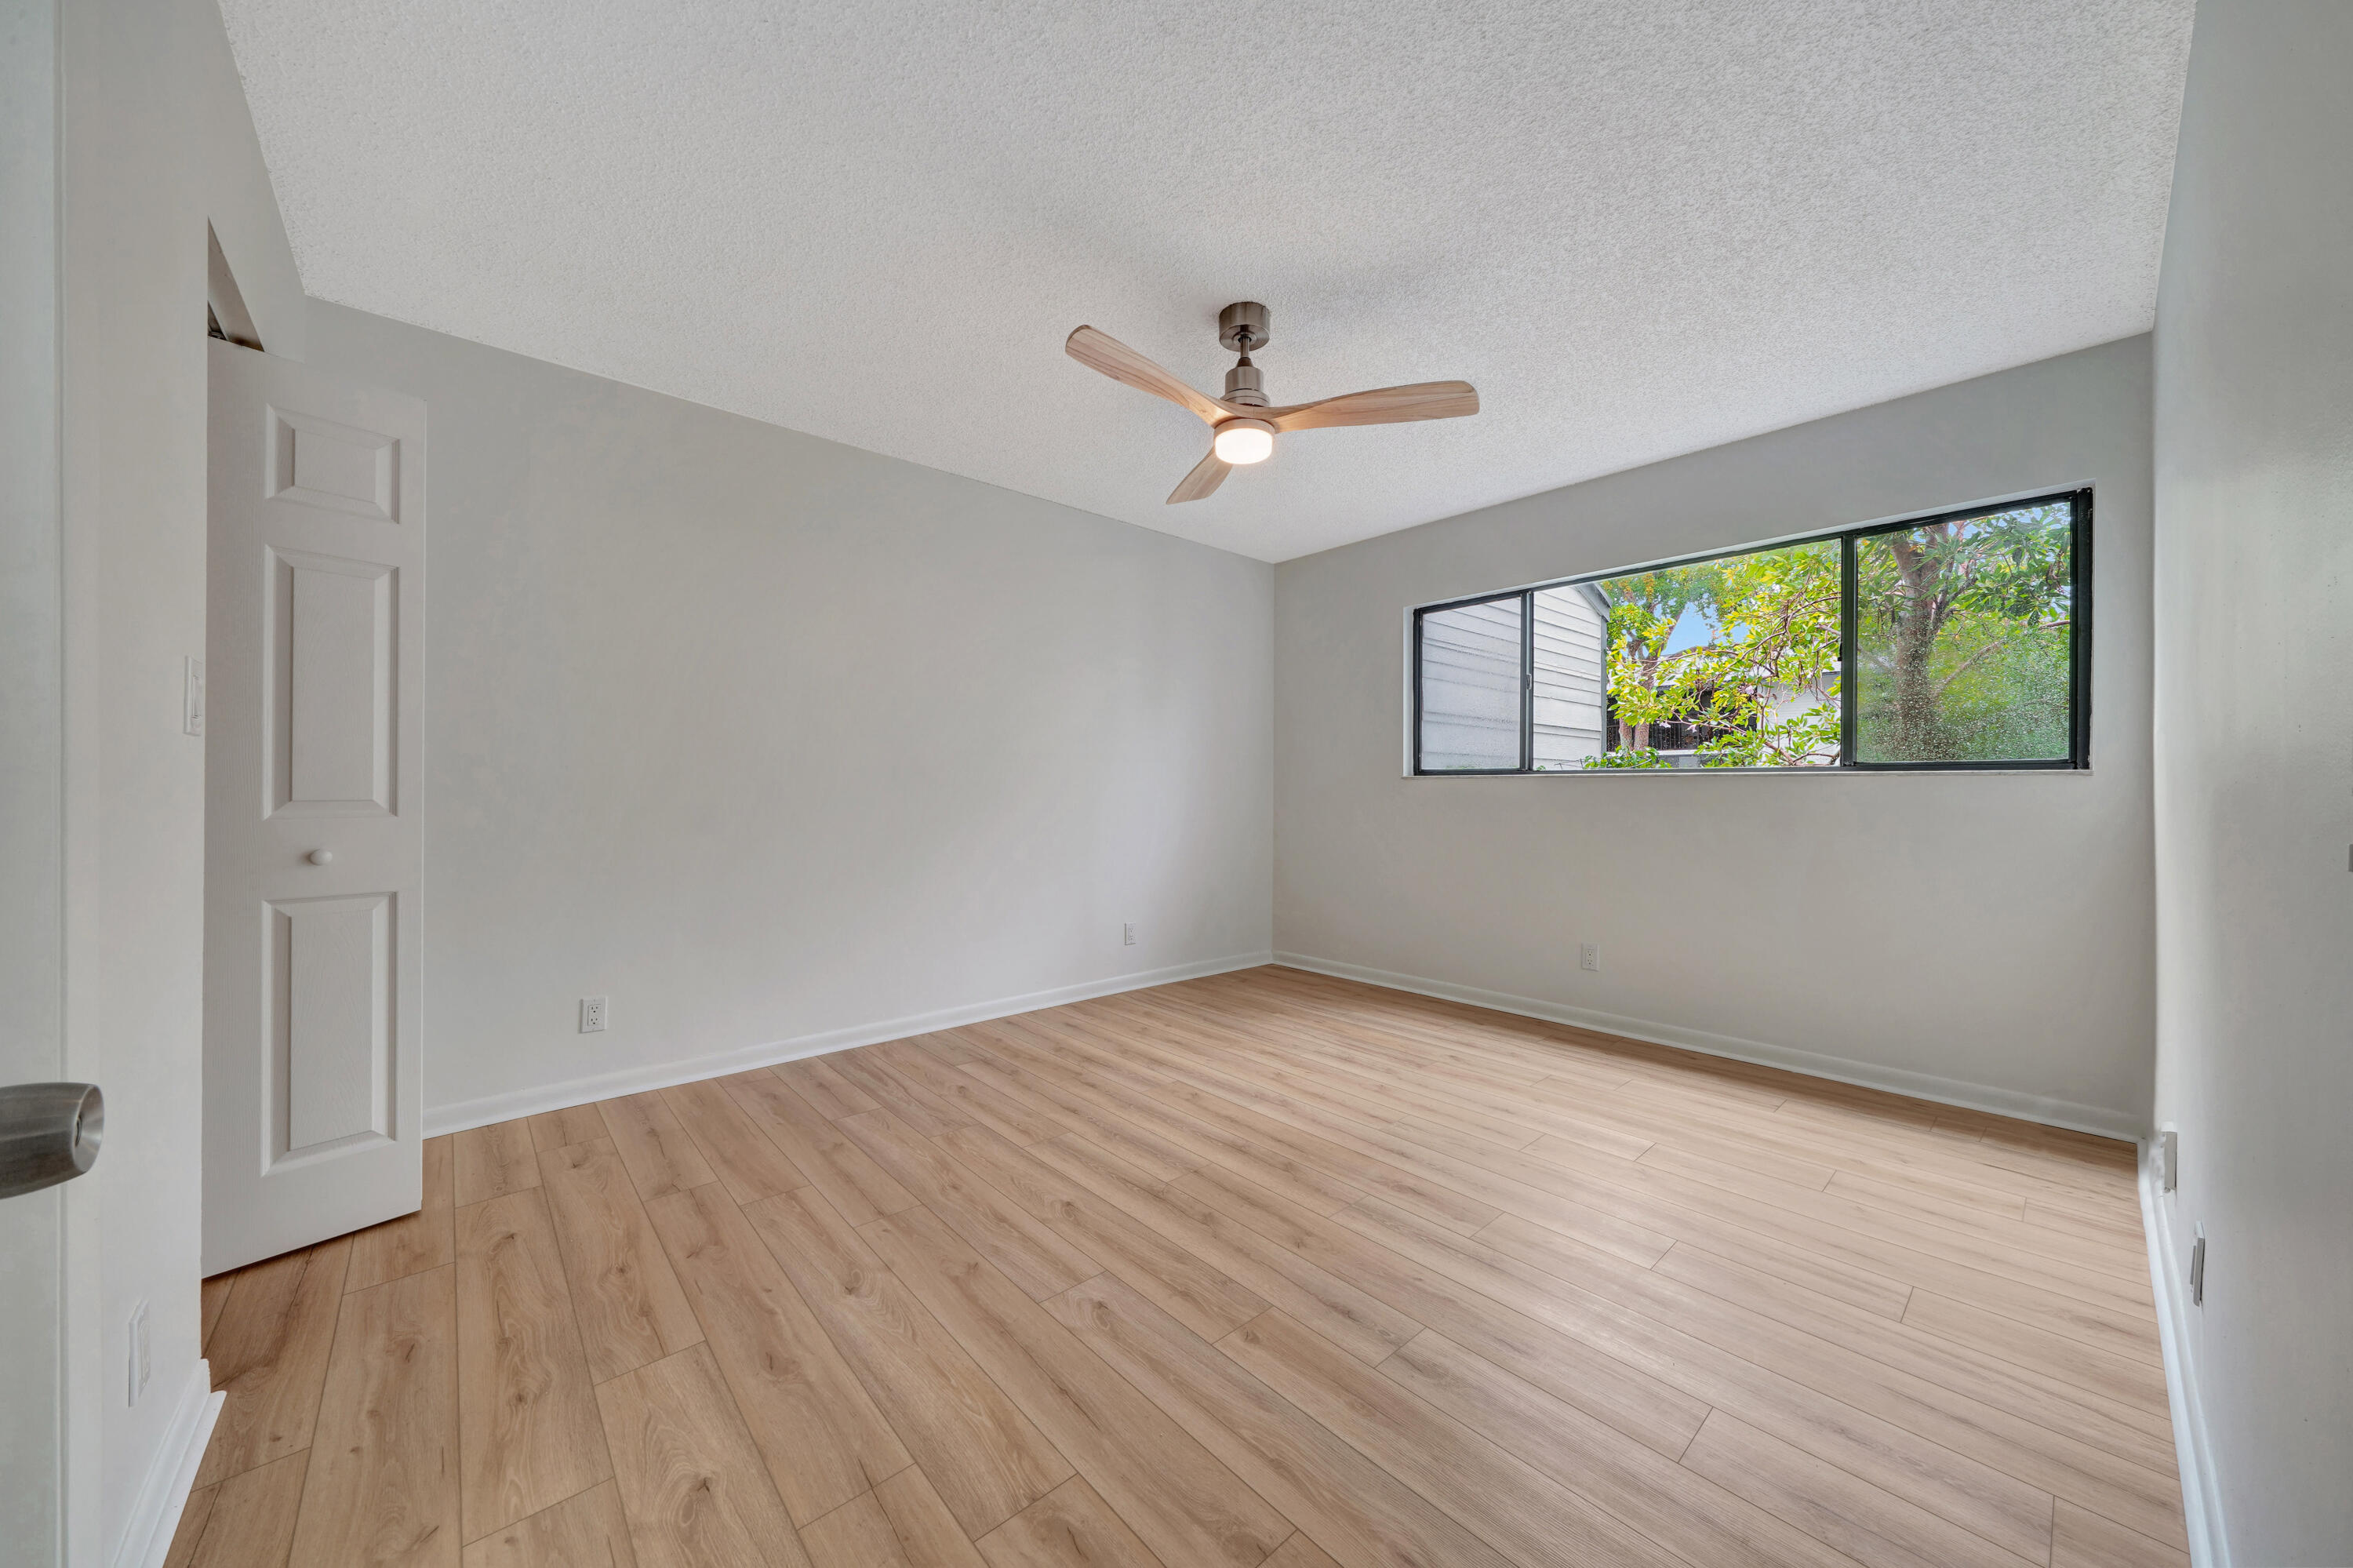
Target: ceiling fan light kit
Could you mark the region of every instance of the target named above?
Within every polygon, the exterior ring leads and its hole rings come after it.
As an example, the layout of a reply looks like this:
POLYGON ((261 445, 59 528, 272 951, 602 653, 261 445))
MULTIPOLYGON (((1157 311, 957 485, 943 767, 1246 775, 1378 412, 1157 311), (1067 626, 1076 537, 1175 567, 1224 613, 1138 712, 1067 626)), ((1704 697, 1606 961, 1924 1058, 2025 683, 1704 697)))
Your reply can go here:
POLYGON ((1212 427, 1212 449, 1166 498, 1171 504, 1202 499, 1215 491, 1231 467, 1261 462, 1271 454, 1276 435, 1287 431, 1339 426, 1383 424, 1467 416, 1480 409, 1476 389, 1461 381, 1422 383, 1355 393, 1300 405, 1271 407, 1263 390, 1262 373, 1250 355, 1270 341, 1270 313, 1261 302, 1238 301, 1219 314, 1219 343, 1240 356, 1226 375, 1224 398, 1210 398, 1120 342, 1084 324, 1071 333, 1064 346, 1071 357, 1108 376, 1185 408, 1212 427))
POLYGON ((1232 466, 1247 465, 1263 461, 1272 453, 1275 427, 1266 420, 1250 418, 1238 418, 1222 422, 1214 428, 1213 450, 1219 460, 1232 466))

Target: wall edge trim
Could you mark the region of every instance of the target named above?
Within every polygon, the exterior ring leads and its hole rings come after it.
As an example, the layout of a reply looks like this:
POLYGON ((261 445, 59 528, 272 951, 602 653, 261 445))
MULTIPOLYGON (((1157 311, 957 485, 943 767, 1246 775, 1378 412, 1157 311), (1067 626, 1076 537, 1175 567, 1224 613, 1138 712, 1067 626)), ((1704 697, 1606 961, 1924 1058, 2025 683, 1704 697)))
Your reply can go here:
POLYGON ((1276 955, 1264 950, 1198 961, 745 1046, 691 1058, 562 1081, 427 1108, 424 1113, 424 1136, 434 1137, 526 1116, 936 1031, 1108 995, 1270 964, 1276 955))
POLYGON ((2147 1129, 2146 1118, 2123 1112, 1744 1039, 1278 949, 1271 959, 1278 965, 1569 1025, 1935 1102, 2135 1143, 2142 1140, 2147 1129))
POLYGON ((226 1393, 212 1390, 208 1361, 200 1358, 192 1365, 171 1424, 156 1450, 111 1560, 113 1568, 163 1568, 213 1430, 226 1400, 226 1393))
POLYGON ((2157 1160, 2152 1139, 2143 1139, 2138 1185, 2183 1499, 2184 1522, 2193 1568, 2232 1568, 2221 1502, 2221 1489, 2203 1413, 2200 1380, 2189 1348, 2188 1301, 2179 1283, 2187 1277, 2178 1267, 2171 1229, 2161 1221, 2157 1160))

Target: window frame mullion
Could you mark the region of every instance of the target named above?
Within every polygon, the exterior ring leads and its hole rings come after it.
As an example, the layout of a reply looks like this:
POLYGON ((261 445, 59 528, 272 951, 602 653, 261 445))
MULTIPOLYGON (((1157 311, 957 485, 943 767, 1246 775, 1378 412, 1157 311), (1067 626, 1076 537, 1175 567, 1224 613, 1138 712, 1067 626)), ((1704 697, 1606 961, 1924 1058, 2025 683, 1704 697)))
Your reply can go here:
POLYGON ((1859 641, 1856 535, 1849 533, 1841 535, 1841 599, 1839 694, 1841 715, 1839 756, 1834 766, 1848 768, 1855 766, 1858 715, 1856 662, 1859 641))
POLYGON ((1533 773, 1533 667, 1535 589, 1529 588, 1521 593, 1522 624, 1522 680, 1520 736, 1521 750, 1519 772, 1533 773))

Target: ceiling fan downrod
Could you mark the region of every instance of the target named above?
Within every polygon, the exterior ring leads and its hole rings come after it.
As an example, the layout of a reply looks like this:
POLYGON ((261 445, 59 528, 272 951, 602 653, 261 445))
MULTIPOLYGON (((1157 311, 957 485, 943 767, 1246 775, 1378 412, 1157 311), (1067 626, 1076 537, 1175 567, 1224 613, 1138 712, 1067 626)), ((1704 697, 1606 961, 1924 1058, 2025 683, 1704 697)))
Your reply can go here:
POLYGON ((1219 343, 1239 353, 1239 362, 1225 374, 1225 402, 1246 407, 1264 408, 1269 404, 1262 387, 1262 374, 1249 356, 1252 348, 1263 346, 1270 339, 1268 309, 1256 302, 1240 302, 1228 305, 1219 315, 1219 343))

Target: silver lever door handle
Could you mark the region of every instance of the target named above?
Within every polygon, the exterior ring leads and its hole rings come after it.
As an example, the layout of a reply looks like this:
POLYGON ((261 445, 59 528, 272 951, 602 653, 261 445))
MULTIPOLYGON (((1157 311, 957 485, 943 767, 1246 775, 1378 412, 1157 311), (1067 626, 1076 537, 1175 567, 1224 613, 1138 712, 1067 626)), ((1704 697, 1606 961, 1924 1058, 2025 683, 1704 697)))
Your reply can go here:
POLYGON ((0 1087, 0 1200, 28 1193, 71 1180, 90 1169, 98 1156, 104 1118, 102 1095, 96 1086, 75 1083, 37 1083, 0 1087))

